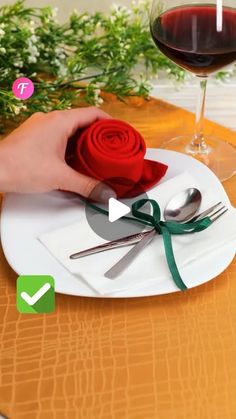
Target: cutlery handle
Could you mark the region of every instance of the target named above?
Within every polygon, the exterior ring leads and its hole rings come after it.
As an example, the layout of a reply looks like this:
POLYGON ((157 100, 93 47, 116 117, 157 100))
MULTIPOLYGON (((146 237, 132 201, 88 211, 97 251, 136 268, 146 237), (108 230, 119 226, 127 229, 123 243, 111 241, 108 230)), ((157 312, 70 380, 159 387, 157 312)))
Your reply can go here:
POLYGON ((83 251, 78 252, 74 254, 70 255, 70 259, 75 260, 73 259, 78 259, 83 257, 109 250, 122 247, 127 246, 133 245, 137 243, 150 232, 148 230, 147 232, 139 233, 132 235, 103 244, 87 249, 83 251))
POLYGON ((135 246, 110 269, 104 274, 104 276, 110 279, 114 279, 122 273, 133 261, 139 254, 150 242, 154 237, 156 233, 155 229, 153 229, 147 233, 135 246))

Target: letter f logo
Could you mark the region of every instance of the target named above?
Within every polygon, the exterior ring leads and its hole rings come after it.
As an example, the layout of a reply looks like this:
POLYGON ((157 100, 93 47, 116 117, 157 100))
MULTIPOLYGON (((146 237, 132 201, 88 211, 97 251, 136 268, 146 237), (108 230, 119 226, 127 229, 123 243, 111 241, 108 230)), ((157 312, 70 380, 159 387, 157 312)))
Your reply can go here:
POLYGON ((28 82, 22 82, 18 84, 17 89, 19 90, 20 88, 20 95, 23 95, 24 91, 29 84, 28 82))
POLYGON ((12 89, 13 93, 16 98, 21 100, 25 100, 29 98, 33 95, 34 91, 34 85, 32 81, 28 78, 23 77, 16 79, 13 84, 12 89))

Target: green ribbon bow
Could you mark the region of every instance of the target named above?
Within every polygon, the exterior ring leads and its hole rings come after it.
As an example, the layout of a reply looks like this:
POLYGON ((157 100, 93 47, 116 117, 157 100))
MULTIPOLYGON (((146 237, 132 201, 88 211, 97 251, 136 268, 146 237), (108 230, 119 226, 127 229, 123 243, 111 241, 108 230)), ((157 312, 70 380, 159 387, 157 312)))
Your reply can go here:
MULTIPOLYGON (((152 226, 158 234, 162 235, 167 263, 175 283, 179 289, 183 291, 187 289, 186 285, 183 281, 179 272, 175 259, 172 243, 171 234, 175 235, 190 234, 202 231, 209 227, 213 223, 208 216, 203 219, 195 222, 188 222, 184 223, 165 221, 161 221, 161 211, 157 202, 152 199, 141 199, 132 204, 131 210, 133 217, 122 217, 122 219, 129 220, 142 223, 142 224, 152 226), (139 210, 148 202, 152 208, 152 215, 146 213, 139 210)), ((108 216, 109 212, 106 210, 86 201, 87 205, 101 213, 108 216)))
POLYGON ((135 202, 132 206, 132 215, 138 219, 150 223, 155 229, 158 234, 162 235, 164 244, 166 259, 173 279, 178 288, 183 291, 187 289, 187 287, 183 281, 180 274, 175 260, 173 248, 172 243, 171 234, 178 235, 185 234, 189 234, 202 231, 210 226, 212 222, 209 217, 207 217, 199 221, 186 223, 172 222, 166 221, 161 221, 161 213, 160 208, 158 204, 155 200, 149 199, 143 199, 135 202), (144 206, 148 201, 151 205, 153 210, 152 216, 139 210, 144 206))

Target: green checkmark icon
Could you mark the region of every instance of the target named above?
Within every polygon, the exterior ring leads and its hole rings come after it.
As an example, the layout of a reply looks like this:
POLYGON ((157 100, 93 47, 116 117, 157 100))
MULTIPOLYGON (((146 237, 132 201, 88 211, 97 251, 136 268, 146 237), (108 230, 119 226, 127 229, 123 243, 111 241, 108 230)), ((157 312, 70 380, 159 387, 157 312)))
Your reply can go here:
POLYGON ((49 276, 22 275, 17 278, 17 310, 21 313, 49 313, 55 311, 55 285, 53 277, 49 276))

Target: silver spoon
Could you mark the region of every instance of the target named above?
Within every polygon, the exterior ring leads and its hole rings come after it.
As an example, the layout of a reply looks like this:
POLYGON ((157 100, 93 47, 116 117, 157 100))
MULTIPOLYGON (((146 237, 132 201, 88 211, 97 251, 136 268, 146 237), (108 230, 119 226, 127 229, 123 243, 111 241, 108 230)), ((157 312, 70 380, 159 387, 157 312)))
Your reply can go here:
POLYGON ((188 188, 180 193, 173 197, 166 206, 164 210, 164 214, 163 214, 165 221, 171 221, 184 222, 188 221, 195 215, 201 204, 202 198, 201 192, 196 188, 188 188))
MULTIPOLYGON (((185 222, 191 219, 196 213, 200 206, 202 199, 201 193, 198 189, 194 188, 189 188, 173 197, 166 206, 164 212, 164 217, 166 221, 172 221, 185 222)), ((110 279, 114 279, 122 273, 133 261, 144 248, 151 242, 154 237, 156 233, 155 228, 153 228, 129 251, 111 268, 106 272, 104 276, 110 279)))

